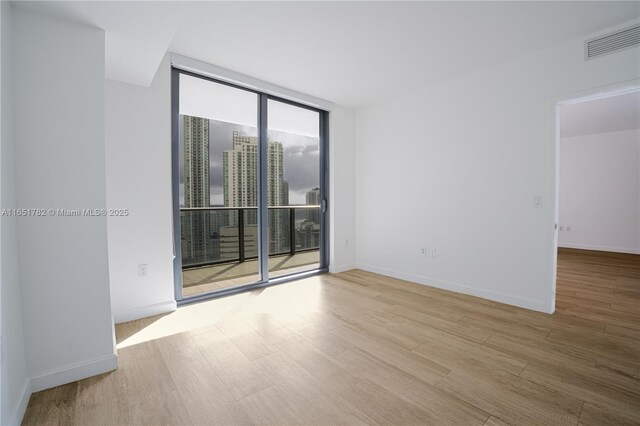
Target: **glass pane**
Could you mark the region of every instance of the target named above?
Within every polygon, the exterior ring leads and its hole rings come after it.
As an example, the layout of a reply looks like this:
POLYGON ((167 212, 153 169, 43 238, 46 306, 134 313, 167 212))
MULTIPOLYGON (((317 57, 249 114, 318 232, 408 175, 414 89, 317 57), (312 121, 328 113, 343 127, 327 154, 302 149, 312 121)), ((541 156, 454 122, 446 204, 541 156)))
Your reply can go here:
POLYGON ((257 214, 257 113, 258 98, 256 94, 188 75, 180 74, 179 125, 180 161, 180 202, 181 242, 183 273, 183 296, 190 296, 211 291, 259 281, 257 214))
POLYGON ((274 277, 319 268, 320 214, 320 141, 319 137, 320 115, 316 112, 269 99, 268 106, 268 157, 267 162, 268 196, 269 276, 274 277))

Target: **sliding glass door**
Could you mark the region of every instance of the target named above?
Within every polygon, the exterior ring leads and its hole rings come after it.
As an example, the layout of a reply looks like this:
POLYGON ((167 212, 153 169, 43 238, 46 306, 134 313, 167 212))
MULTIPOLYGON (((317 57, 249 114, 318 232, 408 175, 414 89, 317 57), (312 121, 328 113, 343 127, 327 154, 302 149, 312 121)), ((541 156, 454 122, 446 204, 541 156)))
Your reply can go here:
POLYGON ((321 212, 320 199, 320 113, 281 101, 268 100, 268 165, 267 169, 268 198, 269 265, 269 276, 274 277, 294 272, 320 267, 320 216, 321 212))
POLYGON ((198 75, 174 69, 172 76, 172 98, 174 231, 176 299, 181 300, 198 299, 267 285, 274 277, 285 277, 305 272, 326 270, 326 169, 325 112, 198 75))

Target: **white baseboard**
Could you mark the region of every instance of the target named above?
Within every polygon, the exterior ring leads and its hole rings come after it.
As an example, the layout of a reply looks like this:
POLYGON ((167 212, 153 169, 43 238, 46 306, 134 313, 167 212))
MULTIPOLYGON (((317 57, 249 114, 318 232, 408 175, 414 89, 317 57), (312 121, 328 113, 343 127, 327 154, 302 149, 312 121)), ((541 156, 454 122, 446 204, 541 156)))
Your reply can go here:
POLYGON ((32 393, 62 385, 111 371, 117 369, 117 356, 115 354, 107 356, 91 361, 77 364, 53 370, 39 375, 26 380, 17 407, 11 416, 8 421, 8 425, 12 426, 21 424, 29 402, 32 393))
POLYGON ((567 243, 559 242, 557 247, 562 248, 580 249, 587 250, 600 251, 620 253, 633 254, 640 254, 640 249, 630 248, 625 248, 613 247, 594 245, 574 243, 567 243))
POLYGON ((424 285, 474 296, 519 307, 546 313, 552 313, 547 305, 543 302, 505 294, 498 293, 461 284, 400 272, 367 264, 358 263, 357 267, 364 270, 375 273, 424 285))
POLYGON ((33 392, 51 388, 76 381, 86 378, 105 373, 117 369, 118 364, 116 355, 113 354, 90 361, 68 366, 44 373, 30 379, 30 390, 33 392))
POLYGON ((329 269, 330 273, 338 273, 343 272, 354 269, 356 268, 356 264, 352 263, 349 264, 337 265, 336 266, 332 265, 329 266, 329 269))
POLYGON ((17 426, 21 425, 25 413, 32 393, 29 380, 26 380, 24 384, 20 399, 16 408, 9 419, 8 424, 10 426, 17 426))
POLYGON ((177 304, 175 300, 169 301, 157 304, 140 307, 119 312, 113 314, 114 320, 116 324, 149 317, 166 313, 175 311, 177 308, 177 304))

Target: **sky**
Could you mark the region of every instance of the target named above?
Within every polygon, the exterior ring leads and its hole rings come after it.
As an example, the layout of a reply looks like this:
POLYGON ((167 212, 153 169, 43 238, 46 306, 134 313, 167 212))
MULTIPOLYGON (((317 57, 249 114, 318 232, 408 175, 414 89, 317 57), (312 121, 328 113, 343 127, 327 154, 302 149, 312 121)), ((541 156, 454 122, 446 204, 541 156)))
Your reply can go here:
MULTIPOLYGON (((200 78, 180 74, 180 114, 209 118, 209 175, 211 206, 223 205, 222 153, 226 150, 232 149, 233 131, 250 136, 257 136, 258 97, 255 93, 200 78)), ((320 117, 317 112, 269 99, 267 106, 269 141, 280 141, 284 147, 284 178, 289 184, 289 204, 306 204, 305 193, 320 184, 320 160, 319 155, 320 117)), ((181 169, 180 178, 180 204, 184 203, 181 169)))
MULTIPOLYGON (((232 149, 232 137, 234 130, 249 136, 257 136, 257 123, 258 97, 255 93, 187 75, 180 74, 179 114, 208 118, 210 122, 210 205, 223 205, 223 178, 222 161, 223 151, 232 149)), ((284 178, 289 184, 289 204, 306 204, 305 193, 319 184, 319 116, 317 112, 294 106, 270 99, 267 104, 269 140, 282 142, 284 149, 284 178)), ((180 205, 184 202, 182 187, 182 170, 181 171, 180 205)))
MULTIPOLYGON (((180 95, 179 104, 180 114, 208 118, 214 120, 254 127, 257 127, 258 96, 254 93, 196 77, 180 74, 180 95)), ((267 106, 268 112, 268 128, 282 132, 319 138, 319 114, 314 111, 294 106, 270 99, 267 106)))

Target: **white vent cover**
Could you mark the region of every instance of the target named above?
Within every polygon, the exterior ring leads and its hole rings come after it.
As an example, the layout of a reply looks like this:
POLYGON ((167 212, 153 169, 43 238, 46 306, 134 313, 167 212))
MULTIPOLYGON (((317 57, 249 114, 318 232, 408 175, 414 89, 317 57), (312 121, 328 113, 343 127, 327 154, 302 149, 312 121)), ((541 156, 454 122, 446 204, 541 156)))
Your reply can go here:
POLYGON ((617 51, 632 47, 640 44, 640 25, 634 25, 634 26, 592 39, 585 42, 585 60, 593 59, 597 57, 617 51))

